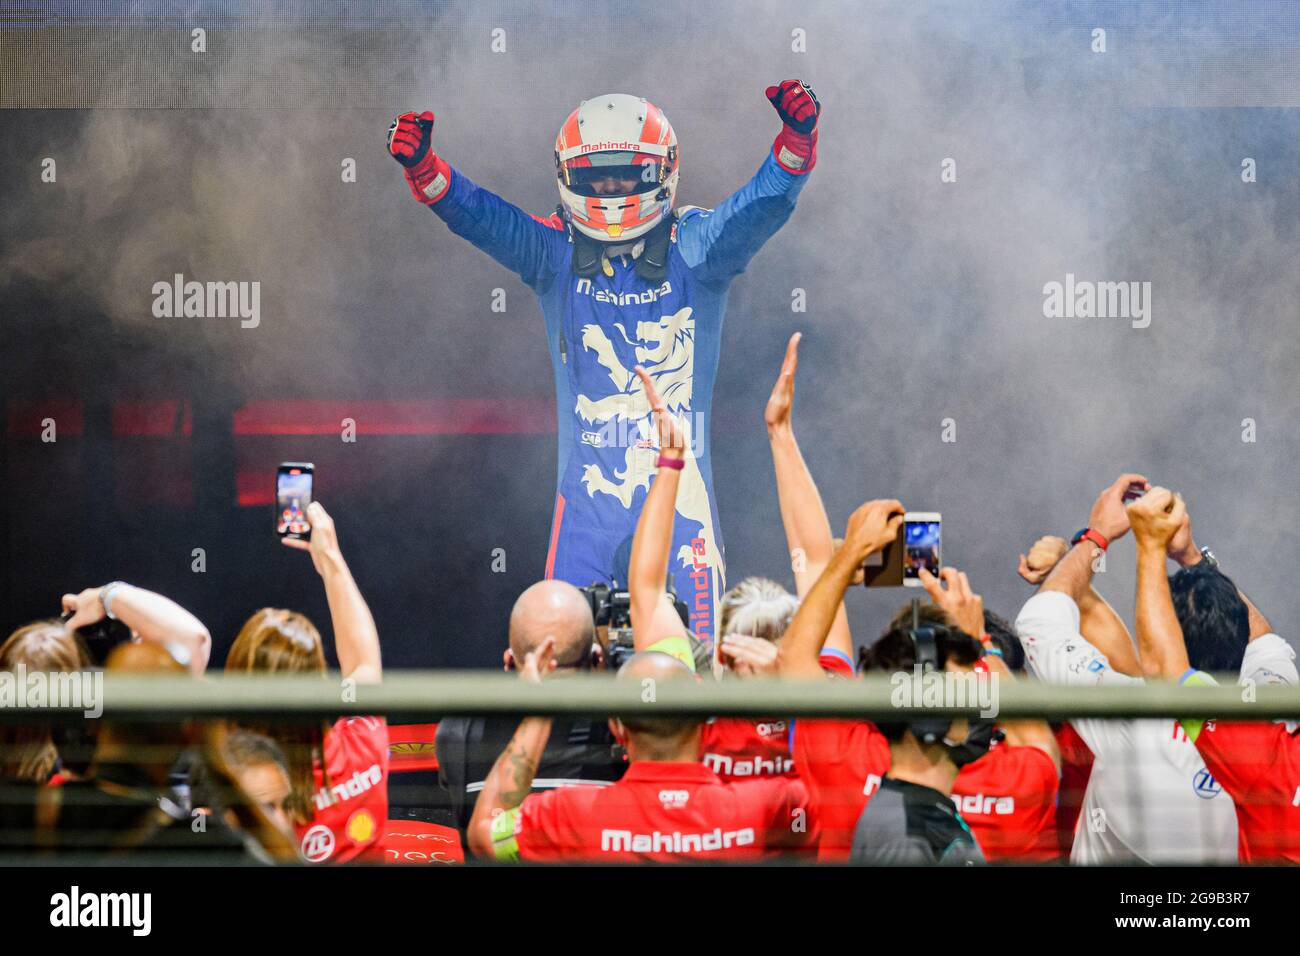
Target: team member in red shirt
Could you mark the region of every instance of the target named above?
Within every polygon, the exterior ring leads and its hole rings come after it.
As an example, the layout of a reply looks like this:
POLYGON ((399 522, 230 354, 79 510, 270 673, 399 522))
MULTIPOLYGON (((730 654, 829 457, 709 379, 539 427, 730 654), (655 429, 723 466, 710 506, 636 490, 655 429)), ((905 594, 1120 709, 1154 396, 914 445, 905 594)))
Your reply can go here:
MULTIPOLYGON (((775 675, 778 642, 797 609, 798 600, 773 580, 750 576, 723 594, 719 607, 720 659, 723 679, 744 679, 775 675)), ((703 732, 703 762, 724 780, 737 780, 760 776, 796 776, 789 748, 789 721, 783 718, 716 717, 705 724, 703 732)))
MULTIPOLYGON (((381 844, 387 815, 388 735, 383 717, 345 717, 328 726, 294 728, 285 726, 254 728, 277 741, 289 760, 292 791, 287 804, 303 858, 310 862, 344 862, 358 858, 382 860, 381 844)), ((345 679, 355 684, 379 683, 382 675, 380 648, 375 622, 341 554, 332 518, 318 502, 312 502, 307 511, 311 524, 311 542, 281 538, 285 545, 307 551, 326 588, 339 665, 345 679)), ((241 629, 227 657, 226 672, 263 673, 326 672, 325 656, 319 631, 303 614, 266 607, 254 613, 241 629)))
MULTIPOLYGON (((620 781, 605 787, 576 786, 529 795, 532 779, 549 735, 550 719, 526 718, 488 776, 468 830, 469 846, 479 857, 544 862, 754 862, 781 856, 812 859, 818 836, 816 820, 809 810, 806 790, 800 781, 777 777, 727 784, 700 762, 701 722, 694 717, 612 718, 611 730, 628 753, 630 767, 620 781)), ((662 652, 638 652, 620 669, 620 680, 694 681, 693 671, 682 662, 662 652)), ((549 638, 527 660, 520 677, 536 682, 553 669, 554 640, 549 638)))
MULTIPOLYGON (((1040 720, 1010 720, 998 722, 998 731, 987 754, 961 768, 952 788, 952 797, 989 861, 1008 860, 1042 862, 1058 857, 1055 831, 1059 778, 1059 751, 1048 723, 1040 720)), ((1000 679, 1014 680, 1014 669, 1024 663, 1013 628, 998 616, 983 612, 980 596, 972 593, 964 627, 982 626, 984 655, 971 669, 996 672, 1000 679)), ((955 615, 962 614, 962 578, 957 576, 958 589, 943 591, 938 580, 928 574, 922 579, 933 602, 920 605, 918 616, 920 625, 934 627, 953 626, 955 615)), ((889 624, 889 630, 910 628, 913 613, 910 605, 901 607, 889 624)))
MULTIPOLYGON (((1008 722, 1004 730, 1010 743, 964 767, 952 792, 958 807, 978 808, 968 822, 991 860, 1009 857, 1049 858, 1057 782, 1054 745, 1048 727, 1039 721, 1008 722)), ((854 828, 869 799, 880 787, 891 766, 888 742, 873 722, 860 720, 800 720, 795 723, 793 749, 797 768, 808 785, 822 825, 821 859, 831 861, 848 859, 854 828)), ((895 539, 897 501, 870 502, 852 516, 843 547, 835 554, 817 587, 806 599, 781 648, 779 662, 783 676, 814 678, 827 669, 849 672, 847 667, 828 668, 821 648, 835 615, 842 614, 842 596, 868 555, 895 539)), ((966 575, 947 567, 941 574, 947 589, 926 572, 921 579, 938 606, 926 614, 965 632, 984 630, 983 601, 971 591, 966 575)), ((969 669, 978 661, 974 652, 969 658, 953 657, 950 666, 969 669)), ((994 657, 979 665, 1010 676, 1003 663, 994 657)))
MULTIPOLYGON (((634 645, 637 651, 657 650, 672 655, 693 670, 695 666, 688 633, 664 589, 671 549, 676 499, 681 478, 685 441, 682 426, 668 413, 650 378, 639 367, 637 371, 658 421, 660 448, 657 473, 649 490, 634 536, 628 574, 634 645)), ((727 593, 721 604, 721 651, 713 656, 715 671, 746 678, 774 670, 775 643, 793 615, 797 602, 776 583, 751 577, 727 593)), ((707 766, 725 780, 794 776, 785 720, 718 717, 704 726, 703 758, 707 766)))
MULTIPOLYGON (((986 853, 990 858, 1023 853, 1043 859, 1040 834, 1053 820, 1056 775, 1045 727, 1030 740, 1013 739, 1013 743, 1038 743, 1032 750, 1007 747, 961 770, 954 793, 967 797, 966 806, 980 809, 970 817, 973 830, 994 848, 986 853)), ((878 788, 890 766, 888 742, 871 721, 807 720, 795 722, 794 738, 803 746, 803 759, 796 758, 796 768, 815 762, 818 770, 802 775, 823 812, 822 856, 826 859, 846 859, 853 827, 871 794, 878 788)), ((791 419, 800 333, 790 338, 781 370, 764 412, 775 469, 780 507, 799 596, 804 599, 837 550, 831 527, 817 487, 798 446, 791 419)), ((853 677, 853 641, 843 604, 837 607, 815 664, 831 676, 853 677)), ((944 612, 933 608, 927 623, 946 624, 944 612)), ((818 673, 812 660, 803 660, 805 677, 818 673)), ((861 566, 854 568, 849 584, 861 583, 861 566)), ((932 581, 934 591, 944 595, 937 581, 932 581)))
MULTIPOLYGON (((1238 823, 1238 858, 1240 863, 1300 863, 1300 730, 1295 723, 1183 720, 1182 725, 1205 762, 1206 768, 1234 801, 1238 823)), ((1212 676, 1192 669, 1164 567, 1172 539, 1189 523, 1183 499, 1164 488, 1155 488, 1127 508, 1138 547, 1136 625, 1142 659, 1148 673, 1195 686, 1216 684, 1212 676)), ((1272 628, 1254 606, 1249 641, 1270 633, 1272 628)), ((1286 683, 1280 675, 1275 682, 1286 683)))

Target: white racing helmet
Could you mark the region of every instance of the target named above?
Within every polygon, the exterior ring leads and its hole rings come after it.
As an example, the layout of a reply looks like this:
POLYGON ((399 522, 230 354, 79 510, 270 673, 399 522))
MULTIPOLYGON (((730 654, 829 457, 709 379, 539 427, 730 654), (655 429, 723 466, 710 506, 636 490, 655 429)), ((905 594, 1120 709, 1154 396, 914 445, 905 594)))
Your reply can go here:
POLYGON ((673 129, 661 110, 644 99, 625 94, 608 94, 584 101, 568 117, 556 139, 555 153, 558 187, 564 209, 574 227, 587 236, 605 242, 624 242, 644 236, 664 219, 673 206, 678 178, 677 141, 673 129))

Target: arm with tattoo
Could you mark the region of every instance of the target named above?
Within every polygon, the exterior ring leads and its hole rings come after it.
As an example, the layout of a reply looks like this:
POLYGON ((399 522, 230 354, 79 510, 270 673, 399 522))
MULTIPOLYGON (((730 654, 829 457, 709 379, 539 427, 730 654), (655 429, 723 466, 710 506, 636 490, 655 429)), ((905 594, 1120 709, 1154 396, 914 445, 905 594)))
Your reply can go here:
MULTIPOLYGON (((494 824, 499 816, 516 812, 531 791, 534 778, 551 731, 551 718, 528 717, 521 722, 513 737, 488 774, 468 828, 468 838, 471 850, 475 855, 489 859, 495 856, 494 824)), ((499 830, 503 827, 499 823, 495 829, 499 830)))
MULTIPOLYGON (((467 831, 469 847, 475 855, 486 858, 513 858, 517 853, 514 838, 514 826, 520 808, 529 794, 551 732, 552 720, 548 717, 527 717, 521 722, 511 740, 486 778, 467 831)), ((556 668, 554 637, 546 637, 536 649, 528 653, 520 671, 521 680, 536 684, 556 668)))

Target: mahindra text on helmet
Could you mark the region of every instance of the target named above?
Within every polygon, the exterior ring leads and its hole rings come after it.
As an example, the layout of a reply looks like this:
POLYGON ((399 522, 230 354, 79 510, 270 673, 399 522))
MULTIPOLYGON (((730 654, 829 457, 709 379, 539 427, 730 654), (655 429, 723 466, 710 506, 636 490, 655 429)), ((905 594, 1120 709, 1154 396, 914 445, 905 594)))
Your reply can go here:
POLYGON ((646 235, 664 220, 673 207, 678 180, 677 139, 670 123, 659 108, 644 99, 625 94, 608 94, 584 101, 567 118, 556 139, 555 158, 562 211, 573 227, 588 237, 605 242, 628 242, 646 235), (597 175, 605 164, 616 178, 628 178, 627 167, 636 166, 637 189, 629 194, 595 194, 583 188, 583 181, 597 175), (633 162, 614 166, 621 157, 616 154, 630 154, 633 162), (612 171, 624 170, 622 177, 612 171))

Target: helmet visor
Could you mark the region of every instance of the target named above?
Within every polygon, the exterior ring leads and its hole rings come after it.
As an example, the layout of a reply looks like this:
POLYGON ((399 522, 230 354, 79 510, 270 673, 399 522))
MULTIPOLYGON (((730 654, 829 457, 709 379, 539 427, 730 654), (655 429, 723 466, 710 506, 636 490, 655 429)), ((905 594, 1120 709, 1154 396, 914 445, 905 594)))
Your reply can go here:
POLYGON ((565 184, 577 195, 592 197, 623 197, 636 195, 656 189, 662 184, 663 164, 659 157, 631 152, 601 151, 573 158, 564 163, 565 184))

